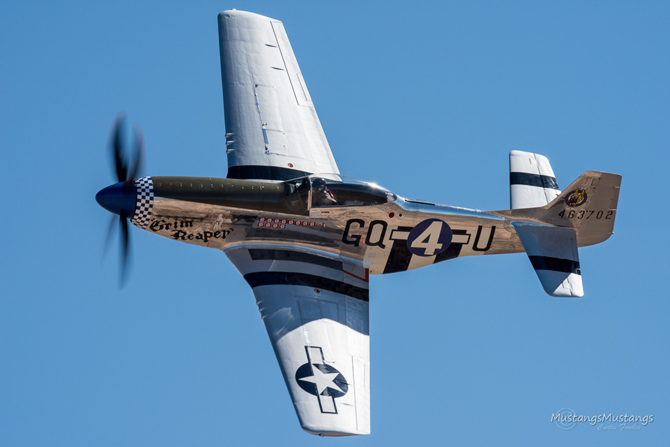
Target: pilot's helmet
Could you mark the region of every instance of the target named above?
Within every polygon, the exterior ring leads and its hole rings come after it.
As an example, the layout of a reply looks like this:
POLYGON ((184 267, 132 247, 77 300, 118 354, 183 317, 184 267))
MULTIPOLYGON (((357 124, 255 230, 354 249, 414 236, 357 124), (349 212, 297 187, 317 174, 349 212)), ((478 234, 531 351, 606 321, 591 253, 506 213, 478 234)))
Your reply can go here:
POLYGON ((322 189, 326 187, 326 180, 322 178, 317 178, 313 180, 312 184, 314 188, 318 189, 322 189))

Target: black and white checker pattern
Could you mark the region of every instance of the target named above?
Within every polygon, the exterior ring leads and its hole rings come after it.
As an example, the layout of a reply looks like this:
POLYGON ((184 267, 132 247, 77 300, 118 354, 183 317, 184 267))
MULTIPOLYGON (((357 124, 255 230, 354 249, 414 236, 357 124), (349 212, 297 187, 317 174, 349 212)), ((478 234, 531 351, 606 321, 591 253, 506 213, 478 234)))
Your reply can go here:
POLYGON ((150 221, 154 198, 153 183, 151 177, 146 177, 144 178, 136 179, 135 183, 137 194, 136 207, 134 215, 132 219, 132 224, 140 228, 145 229, 148 225, 150 221))

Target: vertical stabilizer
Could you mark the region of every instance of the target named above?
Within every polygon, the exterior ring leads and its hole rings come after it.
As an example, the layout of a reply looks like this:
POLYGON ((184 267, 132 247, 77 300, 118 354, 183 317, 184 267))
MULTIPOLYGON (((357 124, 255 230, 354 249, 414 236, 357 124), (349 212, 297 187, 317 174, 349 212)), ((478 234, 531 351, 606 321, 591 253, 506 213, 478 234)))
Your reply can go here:
POLYGON ((510 195, 511 209, 515 209, 541 207, 546 205, 555 199, 561 192, 556 181, 552 168, 547 158, 541 155, 527 152, 517 151, 512 151, 510 154, 510 195))

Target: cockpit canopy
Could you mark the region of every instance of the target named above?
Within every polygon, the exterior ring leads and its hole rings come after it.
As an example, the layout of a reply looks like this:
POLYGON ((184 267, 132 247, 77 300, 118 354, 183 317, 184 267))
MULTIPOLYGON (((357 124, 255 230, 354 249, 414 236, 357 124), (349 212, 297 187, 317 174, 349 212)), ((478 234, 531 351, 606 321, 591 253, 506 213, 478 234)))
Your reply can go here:
POLYGON ((337 174, 328 174, 322 175, 317 174, 284 182, 288 190, 287 204, 292 211, 302 213, 312 208, 348 206, 369 206, 385 204, 395 201, 397 197, 395 194, 376 184, 337 174))

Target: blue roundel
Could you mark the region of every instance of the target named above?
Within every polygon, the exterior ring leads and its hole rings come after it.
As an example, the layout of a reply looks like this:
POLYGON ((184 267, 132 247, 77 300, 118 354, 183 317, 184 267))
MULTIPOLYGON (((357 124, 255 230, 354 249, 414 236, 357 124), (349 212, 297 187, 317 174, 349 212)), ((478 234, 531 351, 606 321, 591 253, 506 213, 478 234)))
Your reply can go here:
POLYGON ((407 241, 407 245, 411 253, 420 256, 434 256, 445 251, 452 241, 453 234, 451 229, 448 224, 438 219, 429 219, 421 222, 410 231, 407 241))

